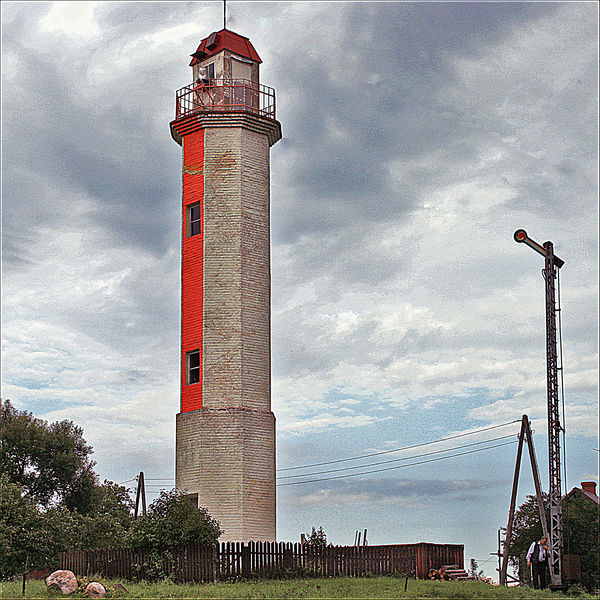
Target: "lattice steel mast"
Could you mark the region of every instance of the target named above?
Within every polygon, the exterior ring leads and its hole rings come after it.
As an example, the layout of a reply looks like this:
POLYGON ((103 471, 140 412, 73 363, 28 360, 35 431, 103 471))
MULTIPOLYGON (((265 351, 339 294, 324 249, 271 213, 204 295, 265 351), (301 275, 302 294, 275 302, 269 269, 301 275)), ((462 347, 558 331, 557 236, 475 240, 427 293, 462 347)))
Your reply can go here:
POLYGON ((556 320, 557 316, 555 279, 559 268, 563 267, 564 261, 554 255, 552 242, 548 241, 541 245, 529 238, 525 230, 519 229, 514 234, 515 241, 526 244, 545 258, 545 267, 543 271, 545 282, 546 316, 547 397, 549 466, 550 534, 549 544, 550 550, 550 559, 549 563, 552 587, 562 587, 562 559, 563 543, 561 470, 560 445, 560 433, 562 429, 559 411, 557 333, 556 320))

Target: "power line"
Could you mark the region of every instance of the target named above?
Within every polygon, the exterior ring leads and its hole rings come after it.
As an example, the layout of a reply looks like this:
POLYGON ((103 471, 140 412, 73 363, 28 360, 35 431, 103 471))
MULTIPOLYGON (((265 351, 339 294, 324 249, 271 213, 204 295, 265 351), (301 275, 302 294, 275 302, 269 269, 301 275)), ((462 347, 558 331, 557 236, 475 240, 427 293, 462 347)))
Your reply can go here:
POLYGON ((303 465, 283 468, 276 470, 279 472, 320 466, 371 457, 424 446, 440 442, 459 438, 502 427, 519 422, 520 422, 520 418, 512 421, 480 429, 465 433, 447 437, 436 440, 388 450, 371 453, 353 457, 303 465))
POLYGON ((353 466, 308 473, 279 477, 280 480, 285 479, 304 477, 322 474, 365 468, 371 466, 375 466, 395 462, 404 461, 416 458, 453 451, 458 449, 465 448, 514 437, 514 434, 509 435, 457 446, 450 448, 415 455, 398 458, 360 465, 353 466))
MULTIPOLYGON (((170 482, 174 481, 174 478, 146 478, 145 481, 166 481, 170 482)), ((123 485, 128 482, 137 481, 138 477, 138 476, 135 477, 127 480, 123 482, 116 484, 119 485, 123 485)))
POLYGON ((453 455, 440 457, 417 462, 405 465, 401 465, 357 473, 309 480, 279 484, 280 487, 308 483, 339 479, 359 476, 368 474, 397 469, 438 461, 483 451, 499 447, 517 443, 517 439, 516 441, 504 442, 504 443, 459 453, 453 455))
MULTIPOLYGON (((332 464, 387 454, 400 451, 424 446, 451 440, 506 426, 520 421, 520 419, 476 430, 469 432, 426 442, 393 449, 385 451, 376 452, 354 457, 292 467, 288 467, 276 470, 279 472, 332 464)), ((415 458, 453 450, 460 448, 512 437, 512 434, 508 436, 504 436, 471 444, 467 444, 449 449, 428 453, 384 461, 325 471, 313 473, 305 473, 300 475, 280 477, 279 479, 285 479, 293 477, 304 477, 323 473, 340 471, 360 468, 415 458)), ((146 481, 174 482, 174 478, 147 478, 146 481)), ((137 476, 118 484, 121 485, 136 480, 137 476)), ((160 486, 160 484, 150 484, 153 486, 160 486)), ((304 482, 292 482, 295 483, 306 483, 304 482)), ((355 475, 363 474, 362 472, 355 475)))

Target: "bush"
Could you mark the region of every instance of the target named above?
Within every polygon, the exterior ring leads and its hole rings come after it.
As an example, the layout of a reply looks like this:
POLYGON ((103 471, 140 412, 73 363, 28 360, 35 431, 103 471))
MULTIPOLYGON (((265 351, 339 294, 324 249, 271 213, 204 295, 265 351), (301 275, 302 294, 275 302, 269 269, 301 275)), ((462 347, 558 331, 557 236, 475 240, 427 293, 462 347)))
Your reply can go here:
POLYGON ((175 490, 169 492, 161 491, 160 496, 150 505, 148 514, 135 520, 127 536, 128 544, 133 548, 151 548, 160 550, 186 543, 216 543, 222 532, 219 527, 219 523, 211 517, 205 508, 197 508, 187 499, 183 493, 175 490))

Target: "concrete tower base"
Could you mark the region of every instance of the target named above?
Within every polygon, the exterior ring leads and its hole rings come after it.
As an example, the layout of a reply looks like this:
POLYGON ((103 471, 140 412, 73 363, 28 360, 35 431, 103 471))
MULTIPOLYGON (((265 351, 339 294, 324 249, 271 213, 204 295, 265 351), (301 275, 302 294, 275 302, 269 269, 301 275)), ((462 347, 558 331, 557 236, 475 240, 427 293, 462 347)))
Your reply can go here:
POLYGON ((200 506, 207 508, 211 516, 217 520, 224 532, 219 541, 248 541, 253 540, 272 541, 276 540, 275 471, 275 418, 272 412, 235 408, 212 409, 203 408, 178 414, 176 418, 176 488, 186 489, 188 494, 198 494, 200 506))

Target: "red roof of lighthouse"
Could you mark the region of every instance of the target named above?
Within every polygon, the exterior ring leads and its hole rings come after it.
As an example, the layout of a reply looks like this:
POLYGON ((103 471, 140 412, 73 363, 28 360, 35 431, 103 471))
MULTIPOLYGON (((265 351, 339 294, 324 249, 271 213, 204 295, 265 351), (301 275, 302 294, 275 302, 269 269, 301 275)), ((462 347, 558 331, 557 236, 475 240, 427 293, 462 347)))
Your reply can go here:
POLYGON ((202 40, 195 53, 191 55, 193 57, 190 66, 192 66, 201 60, 216 54, 226 49, 238 55, 260 63, 262 62, 256 51, 248 38, 245 37, 226 29, 219 30, 221 31, 211 33, 208 37, 202 40))

